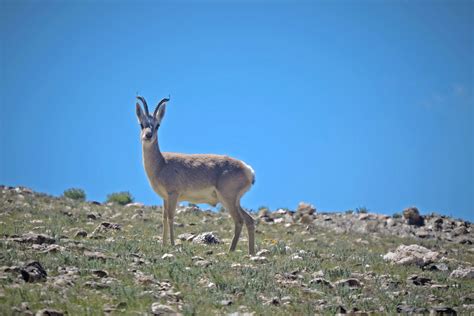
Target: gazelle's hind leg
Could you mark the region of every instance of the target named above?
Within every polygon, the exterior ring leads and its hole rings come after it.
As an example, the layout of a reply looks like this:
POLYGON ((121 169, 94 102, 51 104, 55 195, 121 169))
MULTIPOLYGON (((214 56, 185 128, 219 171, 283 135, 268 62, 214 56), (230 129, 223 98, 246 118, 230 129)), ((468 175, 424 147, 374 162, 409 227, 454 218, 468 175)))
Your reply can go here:
POLYGON ((168 236, 168 213, 167 208, 168 210, 168 204, 167 200, 162 200, 164 201, 163 206, 163 215, 162 219, 163 223, 163 231, 162 240, 162 244, 165 245, 167 244, 168 236))
POLYGON ((226 196, 218 192, 217 194, 219 200, 227 211, 229 212, 234 222, 235 227, 234 231, 234 235, 230 246, 229 251, 235 251, 242 230, 244 219, 243 219, 240 211, 237 206, 235 197, 226 196))
POLYGON ((177 194, 169 194, 166 212, 167 210, 168 224, 169 231, 170 237, 170 242, 173 247, 175 245, 174 238, 174 217, 177 204, 178 196, 177 194))
POLYGON ((254 255, 255 253, 255 224, 254 220, 240 205, 240 201, 237 201, 237 207, 244 221, 247 228, 248 234, 248 250, 250 255, 254 255))

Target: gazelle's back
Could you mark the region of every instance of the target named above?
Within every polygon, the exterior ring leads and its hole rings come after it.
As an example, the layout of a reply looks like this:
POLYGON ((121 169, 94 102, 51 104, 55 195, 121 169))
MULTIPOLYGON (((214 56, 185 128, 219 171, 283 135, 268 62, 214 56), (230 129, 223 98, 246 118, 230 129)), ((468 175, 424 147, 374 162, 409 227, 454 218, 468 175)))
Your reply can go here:
POLYGON ((254 181, 254 177, 253 170, 247 165, 241 161, 228 156, 211 154, 188 154, 165 152, 163 155, 165 163, 159 174, 160 179, 165 182, 162 184, 167 187, 177 185, 180 189, 185 188, 192 189, 202 187, 212 186, 217 187, 221 179, 229 176, 238 177, 242 177, 243 182, 241 186, 250 186, 254 181))

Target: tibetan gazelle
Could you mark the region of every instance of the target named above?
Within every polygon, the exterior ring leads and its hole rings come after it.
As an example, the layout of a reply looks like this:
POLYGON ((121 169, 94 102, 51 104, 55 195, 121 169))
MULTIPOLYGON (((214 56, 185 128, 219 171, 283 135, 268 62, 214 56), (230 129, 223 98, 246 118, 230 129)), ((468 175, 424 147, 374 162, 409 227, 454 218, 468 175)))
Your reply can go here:
POLYGON ((171 245, 174 245, 174 236, 173 223, 175 211, 178 201, 188 201, 194 203, 206 203, 214 206, 220 202, 230 214, 235 224, 234 234, 229 250, 234 251, 240 236, 244 222, 248 231, 248 248, 249 254, 255 254, 255 227, 253 218, 240 206, 240 198, 247 192, 255 181, 255 173, 250 166, 239 160, 226 156, 210 154, 188 154, 164 152, 160 151, 158 139, 158 130, 165 114, 166 104, 170 98, 161 99, 152 115, 149 112, 147 104, 143 97, 137 96, 143 105, 143 111, 138 102, 136 106, 136 113, 141 129, 141 138, 144 168, 151 186, 156 193, 164 199, 163 221, 163 244, 167 244, 168 231, 171 245))

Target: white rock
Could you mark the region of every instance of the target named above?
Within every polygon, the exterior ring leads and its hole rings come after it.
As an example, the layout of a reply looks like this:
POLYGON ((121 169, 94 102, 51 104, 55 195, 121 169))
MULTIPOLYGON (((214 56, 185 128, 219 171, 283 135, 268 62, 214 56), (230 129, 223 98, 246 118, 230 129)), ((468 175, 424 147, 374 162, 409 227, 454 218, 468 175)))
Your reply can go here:
POLYGON ((303 258, 297 254, 293 254, 290 258, 292 259, 290 260, 303 260, 303 258))
POLYGON ((260 263, 264 263, 268 262, 267 258, 262 256, 252 256, 254 257, 250 257, 250 261, 252 261, 260 263))
POLYGON ((173 259, 175 256, 172 254, 167 253, 165 254, 160 258, 163 259, 173 259))
POLYGON ((419 266, 424 266, 437 260, 439 260, 439 253, 430 250, 422 246, 413 244, 414 245, 401 245, 393 252, 389 252, 385 255, 383 257, 384 260, 389 261, 396 264, 404 265, 415 264, 419 266))
POLYGON ((175 311, 172 307, 155 302, 155 303, 152 304, 151 309, 153 314, 156 315, 162 315, 177 314, 176 309, 175 311))
POLYGON ((266 249, 262 249, 256 253, 256 256, 266 256, 272 253, 268 250, 266 249))
POLYGON ((469 267, 465 268, 459 267, 459 268, 453 271, 450 275, 451 278, 468 279, 474 279, 474 269, 473 267, 469 267))

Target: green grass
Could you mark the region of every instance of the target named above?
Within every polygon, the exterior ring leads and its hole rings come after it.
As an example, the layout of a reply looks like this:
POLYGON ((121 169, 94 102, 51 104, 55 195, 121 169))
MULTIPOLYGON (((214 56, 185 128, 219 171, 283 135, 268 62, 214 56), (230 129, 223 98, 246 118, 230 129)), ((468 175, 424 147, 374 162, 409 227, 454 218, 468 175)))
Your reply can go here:
MULTIPOLYGON (((449 272, 424 271, 414 266, 395 266, 385 263, 381 256, 401 244, 419 243, 432 249, 445 250, 448 258, 474 263, 472 252, 467 253, 467 245, 449 244, 438 241, 423 241, 378 235, 342 234, 319 228, 308 232, 305 225, 294 224, 289 227, 283 225, 259 223, 257 227, 257 249, 269 249, 268 263, 253 263, 246 254, 247 245, 245 228, 237 251, 233 253, 226 252, 233 229, 232 219, 225 213, 210 213, 177 215, 175 221, 184 225, 175 229, 176 236, 184 232, 198 233, 211 230, 224 240, 224 244, 210 246, 181 242, 175 247, 163 246, 161 242, 162 225, 160 207, 143 207, 142 216, 132 217, 139 212, 137 207, 101 206, 75 200, 56 198, 39 194, 23 194, 24 199, 19 199, 15 192, 4 190, 0 197, 0 231, 2 236, 20 235, 29 232, 44 233, 56 238, 58 245, 65 247, 64 252, 42 253, 27 244, 22 244, 3 238, 0 242, 0 266, 21 265, 30 260, 38 260, 49 274, 46 282, 30 284, 18 279, 18 274, 0 270, 0 311, 9 314, 13 308, 26 301, 31 311, 47 308, 59 309, 71 315, 102 314, 105 306, 117 306, 127 314, 150 313, 153 301, 172 306, 183 314, 221 314, 243 311, 266 315, 307 314, 321 313, 331 315, 341 306, 348 310, 355 308, 364 311, 378 311, 382 305, 387 313, 395 313, 397 305, 405 301, 416 307, 428 307, 441 304, 432 304, 428 298, 438 298, 442 303, 463 312, 463 297, 474 292, 473 281, 448 279, 449 272), (358 273, 365 276, 357 276, 364 286, 355 289, 330 287, 311 283, 314 273, 322 269, 325 279, 334 282, 358 273), (109 230, 99 239, 74 237, 77 229, 85 229, 90 235, 100 222, 120 223, 122 230, 109 230), (407 284, 407 278, 412 274, 427 276, 437 283, 450 285, 448 289, 434 289, 407 284), (59 276, 59 267, 78 267, 79 273, 70 286, 56 286, 53 281, 59 276), (90 271, 94 269, 106 270, 109 274, 110 286, 103 289, 87 288, 87 281, 101 282, 90 271), (111 258, 106 260, 91 260, 84 256, 84 250, 99 251, 111 258), (193 256, 199 256, 212 263, 208 268, 194 266, 193 256), (141 283, 137 281, 137 274, 152 277, 153 282, 141 283), (100 214, 100 219, 90 221, 86 215, 92 212, 100 214), (385 285, 382 275, 389 275, 392 285, 385 285), (165 253, 173 253, 174 259, 161 259, 165 253), (292 254, 300 252, 301 260, 292 260, 292 254), (221 306, 222 300, 232 300, 232 305, 221 306), (268 304, 274 297, 279 305, 268 304), (366 240, 369 244, 359 244, 358 239, 366 240)), ((456 264, 450 264, 450 268, 456 268, 456 264)))

